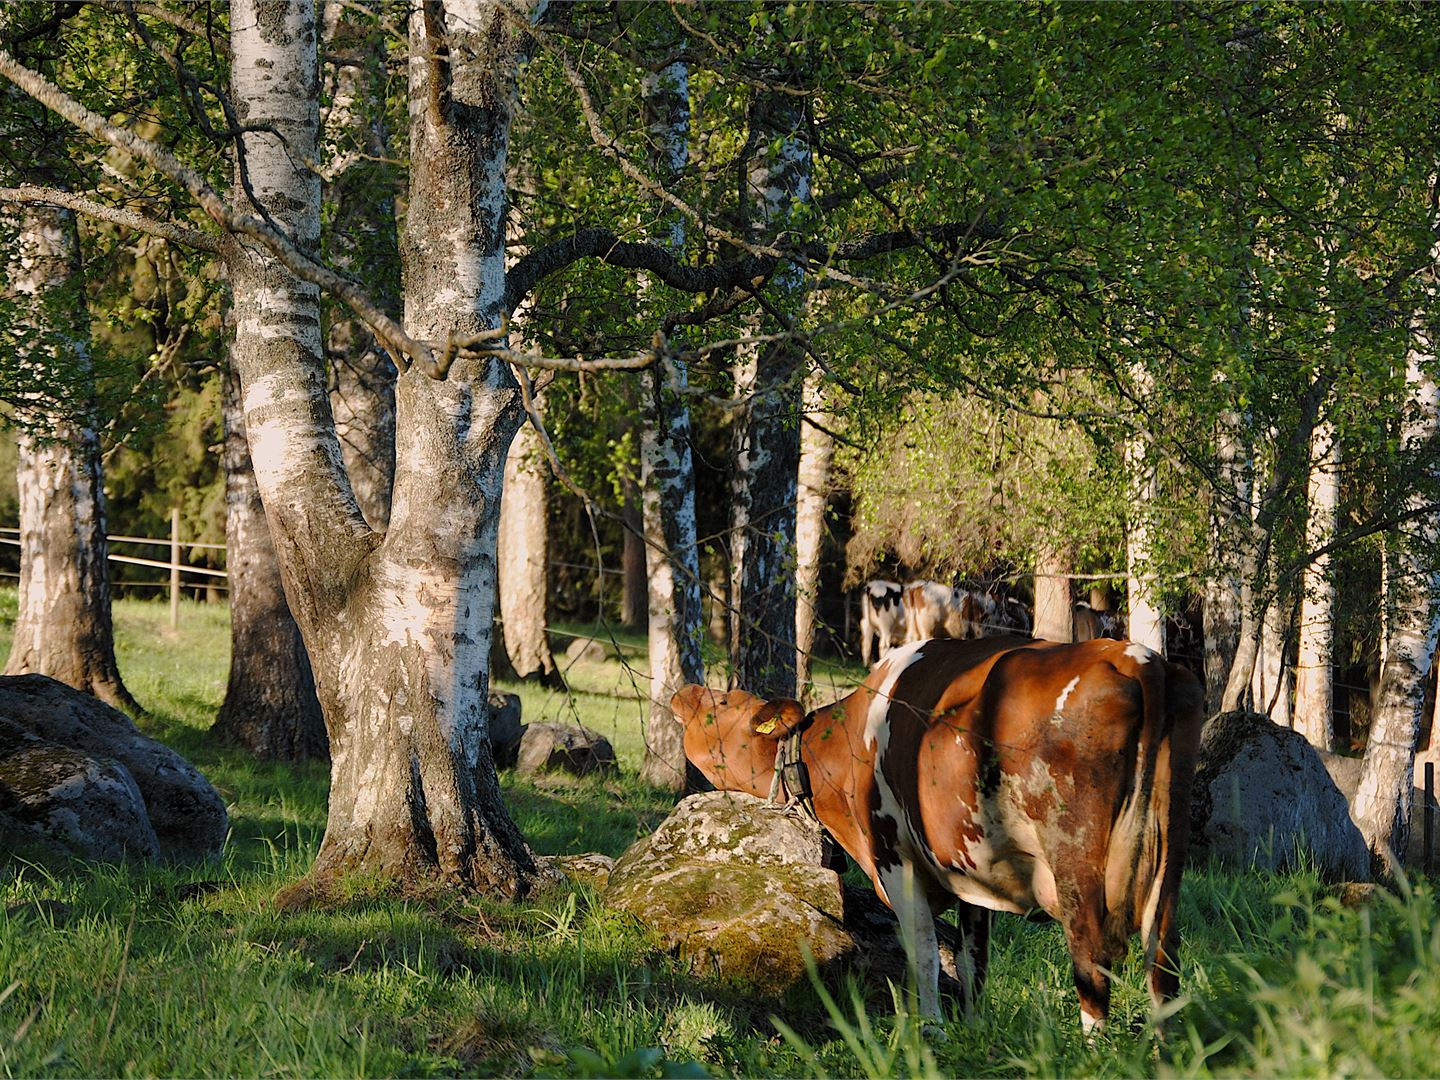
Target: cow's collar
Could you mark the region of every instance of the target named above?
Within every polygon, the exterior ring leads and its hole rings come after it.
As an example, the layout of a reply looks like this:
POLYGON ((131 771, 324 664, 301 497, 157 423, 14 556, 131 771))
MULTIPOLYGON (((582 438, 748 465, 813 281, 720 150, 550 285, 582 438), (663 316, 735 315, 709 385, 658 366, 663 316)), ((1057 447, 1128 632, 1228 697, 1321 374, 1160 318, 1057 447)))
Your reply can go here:
POLYGON ((775 762, 775 770, 769 797, 771 802, 778 802, 787 810, 797 808, 817 825, 821 824, 815 811, 808 770, 801 755, 801 739, 814 714, 810 714, 781 741, 775 762))

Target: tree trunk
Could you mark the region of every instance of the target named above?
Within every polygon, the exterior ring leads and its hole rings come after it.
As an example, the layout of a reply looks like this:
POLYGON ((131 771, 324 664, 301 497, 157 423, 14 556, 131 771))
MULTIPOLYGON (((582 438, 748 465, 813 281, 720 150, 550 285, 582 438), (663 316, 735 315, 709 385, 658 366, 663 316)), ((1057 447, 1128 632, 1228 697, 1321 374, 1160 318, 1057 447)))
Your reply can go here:
POLYGON ((627 482, 622 486, 624 501, 621 510, 622 526, 622 588, 621 623, 629 629, 645 629, 648 615, 647 559, 645 550, 642 499, 640 489, 632 482, 627 482))
POLYGON ((1063 575, 1071 571, 1071 567, 1063 557, 1051 552, 1041 551, 1036 557, 1034 593, 1034 635, 1037 639, 1070 643, 1074 638, 1074 617, 1071 580, 1063 575))
POLYGON ((226 512, 226 559, 231 611, 231 659, 226 696, 211 731, 219 740, 241 746, 258 758, 272 761, 326 757, 328 742, 308 655, 284 593, 279 564, 259 493, 248 447, 238 374, 232 362, 225 376, 223 391, 224 453, 226 512))
POLYGON ((1236 526, 1247 522, 1250 498, 1240 417, 1234 410, 1224 410, 1217 426, 1219 489, 1212 498, 1210 526, 1212 560, 1210 577, 1205 582, 1203 598, 1204 662, 1207 711, 1213 712, 1219 709, 1238 649, 1242 619, 1242 583, 1235 555, 1249 541, 1245 530, 1236 526))
MULTIPOLYGON (((1159 493, 1158 478, 1150 449, 1150 435, 1138 432, 1127 443, 1125 453, 1132 495, 1126 534, 1128 617, 1127 638, 1163 654, 1165 647, 1165 619, 1159 605, 1160 588, 1152 565, 1153 508, 1159 493)), ((1152 385, 1149 371, 1137 369, 1137 392, 1144 396, 1152 385)))
POLYGON ((103 490, 98 437, 90 414, 94 408, 89 321, 79 260, 77 225, 71 211, 36 205, 17 213, 19 227, 11 280, 28 325, 26 347, 37 355, 20 358, 23 366, 70 373, 65 379, 79 386, 86 399, 72 416, 37 400, 36 411, 46 421, 44 434, 19 432, 17 475, 20 541, 19 609, 5 674, 45 674, 135 715, 142 712, 121 679, 114 651, 103 490))
MULTIPOLYGON (((1252 679, 1252 697, 1255 709, 1266 714, 1277 724, 1288 727, 1292 725, 1290 698, 1291 675, 1284 659, 1290 631, 1289 618, 1290 606, 1287 598, 1277 593, 1267 604, 1264 613, 1256 664, 1252 679)), ((1271 581, 1276 580, 1272 563, 1271 581)))
MULTIPOLYGON (((378 32, 358 28, 338 0, 324 0, 323 33, 327 54, 341 58, 324 66, 331 104, 324 121, 327 162, 323 198, 329 209, 326 254, 335 267, 363 281, 384 311, 395 312, 399 298, 399 260, 394 196, 398 185, 383 113, 386 81, 385 51, 378 32)), ((345 466, 366 521, 382 533, 388 522, 395 464, 395 365, 365 325, 344 306, 334 305, 327 329, 327 351, 331 366, 330 398, 345 466)))
MULTIPOLYGON (((547 635, 549 553, 547 512, 549 467, 538 432, 528 423, 521 426, 512 442, 506 459, 504 493, 501 501, 498 550, 500 607, 505 649, 517 677, 559 689, 564 687, 547 635)), ((537 411, 543 410, 543 398, 537 394, 533 400, 537 411)))
MULTIPOLYGON (((739 687, 768 698, 796 696, 795 643, 791 638, 796 619, 794 564, 796 509, 804 351, 797 342, 785 340, 762 345, 755 357, 755 390, 744 420, 736 470, 744 489, 744 514, 735 618, 739 625, 736 676, 739 687)), ((758 237, 771 241, 797 205, 809 199, 810 165, 804 99, 774 91, 760 92, 751 111, 752 139, 757 151, 748 163, 747 188, 751 222, 758 237)), ((802 276, 798 269, 785 266, 773 279, 779 307, 792 313, 799 311, 802 276)))
MULTIPOLYGON (((684 393, 688 377, 686 366, 667 351, 659 369, 642 373, 646 421, 641 440, 644 546, 648 583, 648 644, 651 684, 641 779, 655 786, 674 791, 699 787, 698 778, 684 754, 683 729, 670 710, 670 698, 683 684, 705 682, 701 645, 704 636, 689 407, 684 393)), ((687 67, 680 62, 645 76, 644 91, 648 128, 655 151, 651 162, 659 174, 673 180, 683 171, 688 157, 689 108, 687 67)), ((683 221, 672 215, 664 242, 675 255, 684 251, 683 221)))
MULTIPOLYGON (((1378 700, 1375 704, 1360 779, 1352 804, 1352 816, 1364 836, 1377 866, 1383 869, 1392 858, 1403 857, 1409 842, 1414 762, 1424 705, 1425 685, 1434 658, 1440 611, 1435 601, 1440 579, 1429 555, 1440 534, 1433 512, 1415 517, 1413 538, 1397 532, 1390 537, 1391 566, 1388 581, 1395 599, 1378 700)), ((1415 343, 1407 356, 1406 380, 1409 391, 1403 439, 1404 446, 1417 449, 1434 442, 1440 422, 1440 393, 1433 378, 1434 351, 1430 328, 1418 323, 1411 328, 1415 343)), ((1406 511, 1422 511, 1427 501, 1419 494, 1407 498, 1406 511)))
MULTIPOLYGON (((1335 586, 1330 574, 1330 555, 1318 556, 1307 565, 1303 575, 1296 680, 1295 726, 1317 750, 1334 750, 1332 666, 1333 662, 1335 586)), ((1337 435, 1329 422, 1317 425, 1312 436, 1311 466, 1308 487, 1309 512, 1306 530, 1306 546, 1309 551, 1317 550, 1334 539, 1339 492, 1339 455, 1337 435)))
POLYGON ((822 548, 826 532, 826 513, 835 440, 827 431, 808 421, 812 417, 824 425, 830 422, 824 398, 824 388, 820 373, 816 368, 805 378, 803 389, 806 421, 802 422, 796 517, 796 682, 803 701, 810 702, 814 689, 811 683, 811 659, 816 633, 816 612, 819 591, 822 548))
MULTIPOLYGON (((344 873, 361 872, 411 888, 441 883, 510 896, 525 895, 542 872, 504 808, 488 742, 488 659, 496 590, 496 541, 504 459, 521 415, 516 387, 506 367, 491 358, 457 357, 446 378, 432 379, 413 366, 397 381, 397 465, 389 531, 382 537, 368 529, 343 468, 326 392, 316 293, 260 250, 247 246, 232 256, 238 328, 236 349, 252 456, 291 604, 311 657, 332 753, 329 818, 315 867, 295 898, 330 888, 344 873)), ((437 342, 495 327, 503 314, 504 176, 520 36, 495 4, 468 4, 454 12, 427 3, 410 12, 411 193, 404 242, 407 329, 416 337, 437 342)), ((307 0, 284 5, 232 4, 232 82, 242 121, 253 128, 241 137, 249 176, 259 201, 300 247, 314 249, 318 231, 319 180, 298 165, 313 159, 317 121, 314 12, 307 0)))

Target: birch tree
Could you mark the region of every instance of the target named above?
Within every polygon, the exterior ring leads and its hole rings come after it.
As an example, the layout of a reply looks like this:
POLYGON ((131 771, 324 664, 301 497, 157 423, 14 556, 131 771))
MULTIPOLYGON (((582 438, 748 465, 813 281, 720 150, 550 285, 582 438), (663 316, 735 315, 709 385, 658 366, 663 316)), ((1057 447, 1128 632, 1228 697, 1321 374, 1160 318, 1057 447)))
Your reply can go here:
MULTIPOLYGON (((736 470, 738 489, 736 530, 739 552, 731 552, 739 587, 735 591, 738 629, 736 685, 767 698, 795 696, 795 648, 789 632, 795 624, 795 514, 799 457, 803 351, 795 341, 783 340, 761 344, 753 351, 753 379, 739 437, 736 470)), ((755 98, 750 119, 752 154, 747 164, 746 191, 752 229, 757 238, 772 239, 810 197, 810 153, 805 125, 805 99, 777 91, 761 91, 755 98)), ((795 312, 802 279, 798 266, 783 269, 776 284, 789 310, 795 312)), ((746 377, 736 381, 742 393, 747 392, 746 377)))
MULTIPOLYGON (((685 395, 689 380, 686 365, 667 350, 657 367, 642 374, 642 393, 647 411, 641 442, 642 509, 648 586, 649 711, 645 732, 646 747, 641 776, 651 784, 675 791, 687 787, 687 770, 682 729, 670 710, 670 698, 683 684, 704 684, 702 606, 689 404, 685 395)), ((686 168, 689 150, 689 69, 683 62, 675 62, 645 76, 643 87, 653 170, 666 182, 675 183, 686 168)), ((658 241, 678 256, 685 248, 684 220, 671 212, 660 219, 669 229, 658 241)))
MULTIPOLYGON (((1434 555, 1440 532, 1433 509, 1427 509, 1424 495, 1417 493, 1407 501, 1413 532, 1391 536, 1387 545, 1388 581, 1394 600, 1386 637, 1385 658, 1359 782, 1350 810, 1378 866, 1384 868, 1391 857, 1403 857, 1409 838, 1415 756, 1425 700, 1425 684, 1432 666, 1440 624, 1440 577, 1434 555)), ((1419 453, 1434 445, 1440 426, 1440 390, 1436 383, 1432 306, 1412 323, 1414 342, 1406 357, 1406 400, 1402 439, 1403 448, 1419 453)), ((1426 291, 1431 300, 1436 295, 1432 281, 1426 291)))
MULTIPOLYGON (((504 493, 501 499, 498 544, 499 600, 505 650, 516 676, 556 688, 564 687, 546 632, 549 588, 548 464, 538 431, 530 424, 522 424, 511 444, 504 469, 504 493)), ((536 414, 544 416, 544 395, 537 393, 534 398, 536 414)))
MULTIPOLYGON (((1303 574, 1299 626, 1294 725, 1317 750, 1334 750, 1332 666, 1333 662, 1335 585, 1330 573, 1331 556, 1326 552, 1309 561, 1303 574)), ((1334 539, 1339 495, 1339 447, 1333 423, 1317 424, 1312 440, 1310 473, 1307 492, 1308 511, 1305 538, 1306 550, 1319 551, 1334 539)))
POLYGON ((81 398, 67 408, 38 394, 27 404, 34 415, 18 435, 18 482, 21 568, 18 613, 5 674, 45 674, 135 715, 141 710, 121 679, 114 652, 100 449, 96 425, 89 322, 79 261, 78 232, 74 213, 66 209, 36 205, 19 211, 9 279, 21 312, 16 340, 20 366, 38 383, 46 381, 46 371, 63 370, 81 398))
POLYGON ((802 424, 797 484, 795 571, 796 603, 796 682, 802 701, 810 701, 814 689, 811 684, 811 663, 817 627, 821 557, 826 530, 826 518, 835 441, 825 425, 833 422, 826 408, 824 383, 818 368, 812 368, 805 378, 803 388, 804 415, 802 424))

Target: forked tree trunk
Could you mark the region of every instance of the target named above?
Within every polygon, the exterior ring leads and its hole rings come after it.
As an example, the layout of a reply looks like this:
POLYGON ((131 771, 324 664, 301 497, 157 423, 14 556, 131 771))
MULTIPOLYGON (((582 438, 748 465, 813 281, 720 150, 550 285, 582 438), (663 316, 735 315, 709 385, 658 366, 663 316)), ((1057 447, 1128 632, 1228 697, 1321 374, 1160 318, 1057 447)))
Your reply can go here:
MULTIPOLYGON (((1126 534, 1128 613, 1127 638, 1163 654, 1165 647, 1165 619, 1159 605, 1160 591, 1152 563, 1155 504, 1159 495, 1158 478, 1148 433, 1137 433, 1128 440, 1125 453, 1131 491, 1126 534)), ((1145 395, 1153 385, 1148 371, 1137 367, 1137 386, 1139 394, 1145 395)))
MULTIPOLYGON (((501 502, 498 551, 500 607, 505 649, 517 677, 557 688, 564 686, 547 637, 549 549, 548 543, 547 496, 549 469, 538 431, 525 422, 512 441, 506 460, 504 494, 501 502)), ((537 411, 543 410, 543 397, 537 394, 533 400, 537 411)))
POLYGON ((98 437, 92 420, 85 418, 93 405, 89 322, 80 267, 77 224, 70 210, 29 205, 17 215, 19 226, 11 280, 29 330, 19 359, 22 369, 62 371, 90 400, 71 417, 37 400, 32 411, 46 418, 47 432, 19 433, 17 473, 20 540, 19 610, 5 674, 43 673, 135 715, 141 711, 120 677, 114 651, 103 491, 98 437))
POLYGON ((1072 571, 1069 563, 1061 556, 1049 551, 1037 552, 1034 585, 1034 635, 1037 639, 1070 643, 1074 638, 1074 616, 1071 579, 1063 575, 1072 571))
MULTIPOLYGON (((795 696, 795 525, 804 349, 794 341, 778 341, 761 346, 755 358, 754 393, 745 416, 737 464, 745 509, 734 618, 738 621, 736 675, 738 686, 767 698, 795 696)), ((756 236, 769 241, 782 229, 796 205, 809 200, 810 160, 803 99, 774 91, 761 92, 752 107, 755 153, 748 164, 747 189, 756 236)), ((785 266, 774 279, 781 308, 797 312, 803 277, 798 269, 785 266)))
MULTIPOLYGON (((650 700, 641 777, 652 785, 674 791, 698 787, 698 779, 684 757, 683 730, 670 709, 670 698, 685 683, 704 683, 702 609, 690 419, 686 390, 688 376, 685 364, 666 351, 659 366, 641 374, 646 416, 641 445, 644 539, 648 586, 648 644, 650 675, 650 700)), ((673 179, 681 174, 688 158, 689 110, 687 66, 677 62, 645 77, 644 94, 655 169, 660 175, 673 179)), ((673 216, 664 243, 677 256, 684 251, 683 221, 673 216)))
MULTIPOLYGON (((1393 854, 1403 857, 1409 842, 1414 763, 1424 704, 1425 685, 1434 657, 1440 613, 1436 600, 1440 577, 1429 556, 1440 534, 1433 511, 1414 518, 1415 536, 1391 535, 1388 583, 1394 597, 1393 616, 1379 690, 1351 815, 1365 838, 1377 868, 1385 869, 1393 854)), ((1440 423, 1440 392, 1431 374, 1435 360, 1430 328, 1418 318, 1411 331, 1415 342, 1407 356, 1406 384, 1409 392, 1402 440, 1407 447, 1418 448, 1434 443, 1440 423)), ((1421 512, 1427 501, 1418 493, 1407 500, 1406 511, 1421 512)))
POLYGON ((830 422, 824 398, 824 386, 819 369, 814 369, 805 378, 803 387, 805 420, 802 424, 796 512, 796 682, 802 701, 808 702, 812 699, 811 659, 816 633, 821 558, 826 529, 825 521, 835 440, 825 428, 816 425, 830 422))
MULTIPOLYGON (((367 528, 343 468, 328 405, 315 290, 248 245, 232 258, 238 325, 236 348, 252 455, 292 607, 309 649, 330 741, 332 764, 328 827, 303 895, 328 888, 342 874, 359 871, 413 888, 440 883, 516 897, 527 893, 542 872, 504 808, 488 743, 487 670, 496 588, 495 548, 504 459, 521 414, 514 379, 492 359, 459 358, 442 381, 411 367, 397 382, 397 467, 389 530, 383 538, 367 528)), ((418 338, 439 342, 498 326, 503 302, 504 178, 519 36, 495 4, 470 4, 455 12, 429 3, 410 12, 411 192, 404 243, 407 327, 418 338)), ((313 159, 317 116, 314 12, 307 0, 280 6, 238 0, 232 6, 232 85, 247 132, 242 138, 251 182, 259 200, 299 246, 314 249, 318 232, 319 182, 302 164, 313 159)))
MULTIPOLYGON (((325 256, 339 269, 363 281, 384 311, 395 312, 399 299, 399 262, 395 207, 397 182, 383 110, 388 77, 379 26, 334 0, 324 0, 323 35, 327 55, 338 58, 325 65, 324 79, 331 104, 323 120, 327 162, 323 198, 329 209, 325 256)), ((395 364, 365 325, 342 305, 333 306, 326 341, 331 370, 330 397, 345 466, 362 511, 371 527, 383 533, 388 523, 395 464, 395 364)))
POLYGON ((327 756, 328 742, 308 655, 285 596, 279 564, 250 460, 238 375, 232 362, 224 378, 223 399, 227 577, 231 619, 231 661, 225 698, 211 731, 219 740, 242 746, 259 759, 294 760, 327 756))
MULTIPOLYGON (((1330 555, 1318 556, 1307 565, 1303 575, 1298 646, 1294 726, 1315 748, 1326 751, 1334 750, 1332 664, 1333 660, 1335 586, 1330 574, 1330 555)), ((1331 423, 1321 423, 1313 431, 1308 496, 1306 546, 1309 551, 1316 551, 1334 539, 1339 491, 1339 453, 1337 436, 1331 423)))

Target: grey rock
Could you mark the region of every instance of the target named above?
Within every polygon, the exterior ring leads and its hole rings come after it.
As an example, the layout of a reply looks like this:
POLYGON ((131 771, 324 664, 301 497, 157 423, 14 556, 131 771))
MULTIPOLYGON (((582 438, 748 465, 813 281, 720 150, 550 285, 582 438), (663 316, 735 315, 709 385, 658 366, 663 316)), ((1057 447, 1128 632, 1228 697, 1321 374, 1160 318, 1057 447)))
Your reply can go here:
POLYGON ((1208 850, 1239 867, 1257 866, 1278 870, 1292 865, 1306 851, 1327 878, 1361 880, 1369 877, 1369 858, 1363 838, 1349 816, 1348 801, 1336 785, 1319 753, 1299 734, 1251 711, 1234 711, 1210 719, 1203 732, 1191 808, 1192 844, 1197 851, 1208 850))
POLYGON ((219 856, 230 825, 224 802, 209 781, 183 757, 160 742, 141 733, 124 713, 42 674, 0 677, 0 717, 42 740, 63 746, 87 756, 116 762, 128 772, 139 791, 162 858, 179 862, 219 856))
POLYGON ((785 813, 765 801, 740 793, 710 792, 686 798, 652 836, 641 840, 618 859, 604 892, 606 905, 635 914, 696 970, 766 993, 778 993, 806 977, 802 943, 822 968, 854 954, 855 942, 844 926, 844 901, 839 876, 820 865, 821 843, 818 831, 807 821, 785 813))
POLYGON ((614 749, 606 738, 583 727, 546 723, 524 725, 519 747, 517 770, 522 775, 553 771, 566 771, 581 776, 599 772, 612 774, 619 771, 614 749))
POLYGON ((591 662, 599 662, 610 658, 611 652, 603 643, 596 639, 580 637, 573 640, 565 649, 565 656, 572 662, 586 661, 591 662))
POLYGON ((0 835, 11 845, 32 844, 92 861, 117 862, 127 859, 150 861, 159 857, 161 849, 135 781, 124 765, 37 738, 14 724, 0 718, 0 835))
POLYGON ((490 712, 489 737, 493 758, 497 768, 510 768, 515 766, 523 732, 521 700, 517 694, 491 691, 488 700, 490 712))

